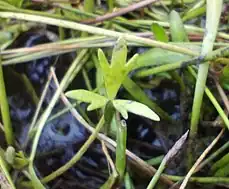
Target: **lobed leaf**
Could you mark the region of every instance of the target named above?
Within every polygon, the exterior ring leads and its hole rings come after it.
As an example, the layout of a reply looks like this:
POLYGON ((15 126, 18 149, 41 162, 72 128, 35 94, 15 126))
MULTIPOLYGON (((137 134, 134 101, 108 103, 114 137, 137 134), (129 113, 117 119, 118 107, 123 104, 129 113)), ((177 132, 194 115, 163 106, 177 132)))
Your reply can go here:
POLYGON ((96 110, 94 109, 100 108, 105 106, 108 101, 109 100, 105 97, 90 91, 79 89, 81 90, 76 90, 68 91, 66 94, 67 97, 84 102, 89 103, 91 103, 90 104, 87 109, 89 111, 96 110))
POLYGON ((109 99, 112 100, 114 99, 121 85, 125 78, 131 70, 137 60, 138 55, 133 56, 126 64, 127 54, 127 47, 124 39, 123 38, 119 38, 113 50, 111 63, 110 66, 102 50, 100 48, 98 51, 98 56, 100 64, 103 74, 106 92, 109 99))
POLYGON ((138 115, 148 118, 155 121, 160 121, 160 119, 158 115, 145 105, 141 103, 135 101, 127 100, 121 100, 117 99, 119 100, 114 100, 113 103, 114 107, 120 112, 125 119, 129 118, 128 117, 128 113, 126 112, 130 112, 135 114, 138 115))

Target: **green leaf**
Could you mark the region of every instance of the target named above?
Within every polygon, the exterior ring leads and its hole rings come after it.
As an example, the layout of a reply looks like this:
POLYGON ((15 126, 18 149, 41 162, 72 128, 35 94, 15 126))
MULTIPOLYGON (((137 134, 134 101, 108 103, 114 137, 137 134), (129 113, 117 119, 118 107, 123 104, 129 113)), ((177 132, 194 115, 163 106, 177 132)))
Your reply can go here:
POLYGON ((169 16, 170 26, 170 30, 173 43, 174 42, 188 42, 189 40, 183 24, 182 20, 180 16, 177 12, 173 10, 170 14, 169 16))
POLYGON ((119 120, 116 118, 117 131, 116 138, 117 145, 116 150, 116 159, 115 163, 117 171, 119 174, 119 180, 122 181, 125 173, 126 167, 126 151, 127 133, 127 126, 125 121, 123 120, 119 120))
POLYGON ((225 166, 219 169, 215 172, 214 176, 219 177, 227 177, 229 174, 229 164, 226 164, 225 166))
POLYGON ((229 154, 228 153, 225 155, 220 159, 215 162, 211 167, 211 172, 212 172, 216 173, 218 169, 219 171, 222 167, 223 168, 227 165, 229 165, 229 154))
POLYGON ((90 103, 90 104, 87 109, 89 111, 96 110, 94 109, 100 108, 105 106, 108 100, 108 99, 103 96, 100 95, 93 92, 92 92, 85 90, 74 90, 72 91, 68 91, 66 94, 67 97, 84 102, 90 103))
POLYGON ((1 45, 7 42, 8 41, 13 39, 13 34, 11 32, 5 31, 0 31, 0 45, 1 45))
POLYGON ((5 154, 5 159, 9 164, 13 165, 15 158, 15 151, 14 147, 10 146, 9 146, 6 151, 5 154))
POLYGON ((120 113, 124 119, 128 119, 128 113, 126 108, 122 106, 124 105, 121 104, 116 102, 116 101, 117 100, 113 101, 113 104, 115 108, 119 113, 120 111, 120 113))
POLYGON ((122 67, 125 65, 127 58, 127 49, 126 42, 123 38, 119 38, 115 46, 114 47, 112 54, 111 65, 113 68, 117 68, 122 67))
POLYGON ((160 117, 170 122, 172 121, 169 115, 163 110, 154 102, 150 99, 140 87, 132 80, 128 77, 127 76, 123 83, 124 88, 127 90, 127 91, 133 98, 141 103, 145 104, 147 106, 151 109, 155 111, 160 117))
POLYGON ((153 23, 151 27, 151 31, 152 31, 156 40, 164 42, 168 42, 169 40, 169 39, 163 27, 156 23, 153 23))
POLYGON ((7 0, 9 3, 10 4, 15 6, 16 7, 21 8, 23 4, 24 0, 7 0))
POLYGON ((136 61, 138 56, 137 54, 134 56, 126 63, 127 55, 127 49, 126 44, 124 39, 120 38, 119 38, 113 50, 111 62, 110 66, 102 50, 100 48, 98 51, 98 57, 103 74, 107 95, 110 100, 113 100, 115 97, 123 81, 127 75, 132 69, 136 61))
POLYGON ((105 127, 104 131, 106 132, 104 133, 109 133, 111 129, 112 125, 112 122, 116 111, 113 105, 112 101, 108 101, 105 106, 104 113, 105 127))
POLYGON ((190 56, 181 54, 166 50, 158 48, 153 48, 138 56, 136 65, 135 65, 134 69, 150 66, 157 65, 173 63, 175 62, 187 60, 191 58, 190 56))
POLYGON ((113 104, 116 109, 120 112, 125 119, 129 118, 128 117, 127 111, 135 114, 138 115, 148 118, 155 121, 159 121, 160 119, 158 115, 145 105, 141 103, 135 101, 127 100, 113 100, 113 104))
POLYGON ((110 66, 109 68, 109 64, 105 55, 102 50, 103 49, 98 49, 98 57, 101 68, 105 73, 108 72, 109 72, 110 66))
POLYGON ((224 89, 229 90, 229 65, 226 65, 223 69, 220 76, 220 83, 223 87, 224 89))
POLYGON ((115 109, 113 105, 112 101, 108 101, 105 106, 104 115, 105 123, 110 125, 111 122, 113 118, 115 111, 115 109))
POLYGON ((25 156, 23 152, 24 151, 18 151, 20 152, 16 153, 15 160, 13 166, 15 169, 21 169, 28 165, 29 163, 29 161, 25 156))

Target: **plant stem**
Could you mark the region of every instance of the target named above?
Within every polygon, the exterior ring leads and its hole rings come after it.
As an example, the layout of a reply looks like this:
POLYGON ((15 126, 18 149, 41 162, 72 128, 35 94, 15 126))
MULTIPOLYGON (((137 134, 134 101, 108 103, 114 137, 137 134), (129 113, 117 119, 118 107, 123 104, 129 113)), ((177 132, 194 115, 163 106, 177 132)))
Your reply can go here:
MULTIPOLYGON (((190 177, 189 181, 192 182, 200 183, 217 184, 223 183, 228 184, 229 182, 229 178, 227 177, 190 177)), ((176 176, 164 174, 164 176, 166 176, 170 179, 174 181, 180 181, 184 179, 184 177, 182 176, 176 176)))
POLYGON ((129 172, 126 172, 125 175, 124 180, 125 184, 125 188, 128 189, 135 189, 135 188, 131 179, 129 172))
POLYGON ((206 165, 211 162, 212 162, 212 160, 216 158, 221 153, 229 147, 229 141, 227 142, 221 147, 207 158, 195 169, 195 172, 197 172, 201 169, 206 165))
POLYGON ((146 161, 147 163, 148 164, 153 166, 161 164, 162 161, 164 157, 164 155, 160 155, 160 156, 155 157, 146 161))
MULTIPOLYGON (((206 87, 204 88, 206 95, 207 95, 209 99, 212 103, 216 109, 220 116, 224 122, 227 128, 229 129, 229 121, 228 117, 225 113, 223 109, 221 108, 220 104, 219 104, 214 96, 210 90, 206 87)), ((188 67, 189 72, 195 77, 196 77, 196 74, 194 70, 190 67, 188 67)))
MULTIPOLYGON (((168 22, 157 21, 153 20, 155 21, 149 20, 138 20, 140 19, 137 20, 129 21, 128 25, 129 24, 138 24, 140 28, 141 27, 145 27, 144 26, 148 28, 154 23, 156 23, 160 25, 161 26, 166 27, 170 27, 170 23, 168 22)), ((188 33, 190 32, 191 33, 196 32, 200 33, 204 33, 204 29, 202 28, 191 25, 187 25, 185 24, 184 26, 188 33)), ((227 33, 219 32, 217 34, 218 37, 221 37, 225 39, 229 39, 229 35, 227 33)))
MULTIPOLYGON (((128 6, 129 7, 122 8, 116 11, 100 16, 96 17, 96 18, 91 20, 83 21, 83 23, 89 24, 93 24, 107 20, 112 19, 112 18, 120 16, 133 11, 144 7, 150 4, 157 2, 159 0, 143 0, 138 2, 128 6)), ((90 1, 92 0, 88 0, 90 1)))
POLYGON ((153 189, 156 185, 162 173, 166 167, 166 166, 171 159, 174 158, 175 155, 179 152, 186 140, 188 135, 188 131, 183 135, 181 137, 174 145, 165 156, 162 161, 157 171, 151 180, 148 186, 147 185, 147 189, 153 189))
POLYGON ((114 7, 114 0, 107 0, 107 5, 110 13, 111 11, 112 13, 112 11, 114 7))
MULTIPOLYGON (((29 15, 35 15, 33 14, 37 15, 50 17, 60 19, 66 19, 66 18, 58 14, 49 13, 44 11, 38 11, 26 9, 23 9, 17 8, 13 6, 8 6, 6 5, 7 3, 2 4, 2 2, 0 2, 0 10, 9 11, 11 11, 21 13, 25 13, 29 15)), ((68 17, 68 19, 74 21, 78 21, 73 17, 68 17)))
POLYGON ((228 56, 229 54, 229 47, 225 47, 216 50, 210 53, 206 56, 205 55, 204 59, 201 57, 197 57, 190 59, 186 61, 180 61, 178 62, 161 65, 159 65, 156 67, 147 69, 140 71, 137 72, 134 76, 139 78, 144 77, 145 77, 156 74, 162 72, 170 71, 176 69, 183 68, 191 65, 198 64, 202 64, 206 61, 211 61, 216 59, 219 57, 228 56))
POLYGON ((127 127, 126 123, 120 120, 116 114, 116 118, 115 120, 117 128, 116 137, 117 142, 116 153, 116 163, 115 163, 117 171, 119 175, 119 182, 123 182, 121 181, 123 180, 126 168, 126 150, 127 132, 127 127))
POLYGON ((4 18, 8 18, 24 20, 38 22, 47 24, 52 25, 63 27, 86 32, 100 35, 104 35, 113 37, 117 38, 122 37, 128 41, 132 41, 151 46, 166 49, 171 51, 178 52, 189 55, 194 56, 196 55, 196 53, 189 49, 180 47, 173 45, 153 40, 141 37, 138 37, 131 34, 122 33, 114 31, 86 25, 77 23, 75 22, 62 20, 60 19, 56 19, 43 16, 32 15, 20 13, 10 12, 0 12, 0 17, 4 18))
POLYGON ((1 58, 0 56, 0 106, 2 118, 4 126, 4 131, 6 140, 9 146, 14 144, 14 136, 11 122, 9 108, 6 92, 4 80, 2 65, 1 58))
POLYGON ((185 177, 180 187, 180 189, 185 189, 188 182, 190 178, 195 171, 195 170, 201 162, 207 155, 210 151, 215 145, 219 140, 222 135, 223 135, 224 131, 224 129, 222 129, 220 133, 218 135, 211 143, 204 151, 201 155, 197 160, 190 170, 189 171, 185 177))
MULTIPOLYGON (((86 12, 93 13, 95 0, 84 0, 84 11, 86 12)), ((88 34, 87 32, 82 32, 81 35, 81 37, 85 37, 89 35, 88 34)))
POLYGON ((162 173, 166 167, 166 163, 165 159, 163 159, 156 173, 155 174, 147 187, 147 189, 153 189, 156 185, 162 173))
POLYGON ((191 11, 186 14, 184 14, 186 15, 182 18, 183 22, 187 22, 185 21, 190 20, 204 14, 206 11, 206 6, 202 6, 204 7, 200 7, 191 11))
POLYGON ((13 182, 9 172, 7 168, 7 165, 3 157, 2 156, 1 154, 0 157, 0 173, 1 181, 0 185, 2 189, 3 188, 16 189, 16 188, 13 182), (5 181, 3 180, 7 179, 7 180, 6 184, 5 181))
POLYGON ((60 86, 56 91, 47 108, 42 115, 38 122, 37 127, 37 131, 36 133, 33 141, 32 148, 29 159, 30 161, 29 165, 29 169, 31 176, 33 185, 40 188, 44 188, 43 187, 36 175, 36 174, 33 168, 33 161, 35 157, 37 147, 41 133, 46 122, 52 110, 62 91, 66 86, 66 84, 74 71, 79 64, 82 59, 87 52, 87 50, 83 50, 78 56, 72 64, 65 75, 60 84, 60 86))
MULTIPOLYGON (((204 56, 210 53, 211 53, 217 32, 220 16, 222 8, 222 0, 207 0, 207 13, 206 30, 206 34, 203 41, 203 45, 201 53, 202 56, 204 56)), ((200 65, 199 67, 197 79, 196 83, 194 99, 193 103, 192 112, 190 131, 190 137, 193 138, 197 135, 198 125, 200 114, 203 97, 204 92, 207 78, 209 65, 209 61, 205 63, 200 65)))

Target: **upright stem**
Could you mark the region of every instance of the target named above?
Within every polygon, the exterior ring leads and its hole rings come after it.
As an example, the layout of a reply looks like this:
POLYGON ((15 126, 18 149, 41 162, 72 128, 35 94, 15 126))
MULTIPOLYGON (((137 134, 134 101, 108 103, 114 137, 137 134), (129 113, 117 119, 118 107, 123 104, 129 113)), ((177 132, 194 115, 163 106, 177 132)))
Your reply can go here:
POLYGON ((190 133, 190 137, 194 138, 196 136, 198 129, 198 125, 201 109, 201 108, 203 97, 204 92, 207 78, 208 70, 209 66, 209 62, 207 62, 199 66, 198 74, 196 83, 194 100, 193 103, 192 111, 191 124, 190 133))
MULTIPOLYGON (((95 2, 94 1, 96 0, 84 0, 84 11, 89 13, 93 13, 95 2)), ((89 35, 88 34, 87 32, 82 32, 81 37, 85 37, 89 35)))
POLYGON ((43 189, 44 187, 41 183, 39 179, 37 177, 35 172, 33 168, 33 162, 35 157, 36 151, 41 133, 42 133, 43 128, 47 120, 50 115, 52 110, 56 103, 62 91, 66 86, 68 82, 69 79, 74 71, 80 63, 80 62, 87 52, 87 50, 82 50, 81 52, 72 64, 65 75, 60 84, 60 86, 56 91, 51 100, 48 107, 46 109, 39 120, 37 126, 37 131, 34 138, 30 155, 29 160, 30 160, 29 167, 29 171, 30 173, 33 186, 39 189, 43 189))
MULTIPOLYGON (((222 6, 223 1, 221 0, 207 0, 207 16, 205 32, 206 32, 203 42, 201 53, 202 56, 209 55, 207 54, 211 53, 217 32, 222 6)), ((198 124, 199 120, 201 107, 207 78, 209 65, 209 61, 205 63, 200 65, 199 67, 196 85, 194 98, 192 110, 191 124, 190 131, 190 137, 193 138, 196 136, 198 128, 198 124)))
POLYGON ((1 56, 0 58, 0 106, 2 118, 4 126, 5 137, 8 144, 9 145, 13 145, 14 141, 14 136, 11 122, 9 108, 5 87, 3 72, 1 60, 1 56))

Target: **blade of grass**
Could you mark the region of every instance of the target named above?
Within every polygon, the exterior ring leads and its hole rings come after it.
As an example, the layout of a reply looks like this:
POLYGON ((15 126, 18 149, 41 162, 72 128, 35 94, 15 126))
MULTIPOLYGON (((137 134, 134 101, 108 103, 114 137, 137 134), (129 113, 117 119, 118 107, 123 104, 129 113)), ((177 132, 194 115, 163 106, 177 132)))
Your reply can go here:
MULTIPOLYGON (((127 7, 123 8, 120 9, 111 13, 105 14, 106 15, 96 17, 95 19, 83 21, 83 23, 89 24, 93 24, 98 22, 102 22, 102 21, 111 19, 112 18, 117 17, 122 15, 133 11, 144 7, 150 4, 157 2, 159 0, 144 0, 140 1, 136 3, 132 4, 127 7)), ((90 1, 92 0, 88 0, 90 1)))
MULTIPOLYGON (((207 95, 209 99, 212 103, 216 109, 220 116, 224 122, 227 128, 229 129, 229 121, 228 117, 225 113, 221 106, 220 105, 217 101, 216 99, 210 90, 206 87, 204 88, 206 95, 207 95)), ((188 67, 189 72, 196 78, 197 76, 195 75, 197 75, 194 70, 190 67, 188 67)))
MULTIPOLYGON (((223 183, 228 184, 229 182, 229 178, 227 177, 190 177, 189 181, 192 182, 199 183, 214 184, 218 184, 223 183)), ((166 176, 172 180, 175 181, 180 181, 184 179, 184 177, 182 176, 178 176, 168 175, 164 174, 164 176, 166 176)))
MULTIPOLYGON (((105 122, 104 117, 102 117, 97 125, 95 129, 91 135, 88 139, 83 145, 77 153, 73 156, 71 160, 69 160, 66 164, 50 174, 41 180, 43 184, 44 183, 48 182, 54 179, 62 174, 70 168, 81 158, 88 148, 92 142, 96 139, 97 135, 103 126, 105 122)), ((51 69, 53 77, 58 89, 60 88, 60 86, 58 82, 53 69, 51 69)))
POLYGON ((172 120, 168 114, 168 113, 161 109, 158 105, 148 98, 148 97, 140 87, 132 80, 128 77, 127 76, 123 82, 123 85, 126 90, 137 100, 142 103, 146 105, 157 113, 162 118, 169 121, 173 121, 172 120))
POLYGON ((168 163, 181 149, 186 140, 188 136, 189 131, 186 132, 186 133, 182 135, 182 136, 174 145, 169 151, 163 159, 157 171, 151 180, 148 186, 147 185, 147 189, 153 189, 156 185, 156 184, 158 181, 160 177, 160 176, 166 167, 166 166, 168 163))
POLYGON ((58 14, 55 14, 43 11, 37 11, 28 9, 24 9, 13 7, 15 6, 10 5, 7 3, 2 3, 2 1, 0 1, 0 10, 7 11, 11 11, 21 13, 25 13, 31 15, 37 15, 46 16, 59 19, 64 19, 68 18, 68 19, 73 21, 77 21, 77 20, 75 17, 66 17, 68 16, 65 17, 58 14))
POLYGON ((25 149, 26 149, 27 146, 33 130, 35 125, 36 125, 36 123, 38 119, 39 114, 42 108, 42 105, 44 101, 44 99, 48 91, 49 85, 51 81, 52 77, 51 78, 51 74, 49 74, 48 79, 46 83, 42 92, 41 96, 37 105, 37 107, 31 122, 30 126, 28 130, 28 135, 26 139, 25 138, 23 145, 22 143, 22 148, 25 149))
POLYGON ((130 177, 130 175, 127 171, 125 174, 124 180, 125 184, 125 188, 128 189, 134 189, 135 188, 132 181, 130 177))
POLYGON ((183 16, 182 20, 185 22, 192 19, 202 15, 206 12, 206 6, 202 6, 202 7, 197 8, 189 12, 183 16))
POLYGON ((32 146, 32 148, 29 159, 30 160, 29 167, 29 171, 31 175, 32 179, 32 184, 33 182, 34 187, 38 187, 42 188, 44 187, 41 183, 37 177, 35 172, 33 168, 33 163, 35 156, 37 147, 41 133, 46 122, 52 110, 62 91, 66 86, 66 84, 71 76, 71 75, 79 64, 81 60, 87 52, 87 50, 83 50, 77 57, 73 62, 72 64, 66 73, 60 84, 60 86, 56 91, 47 108, 42 115, 38 122, 37 127, 37 131, 34 138, 32 146))
POLYGON ((173 45, 145 38, 135 36, 130 34, 122 33, 114 31, 86 25, 77 23, 75 22, 62 20, 60 19, 51 18, 43 16, 32 15, 20 13, 10 12, 0 12, 0 17, 4 18, 8 18, 24 20, 37 22, 52 25, 63 27, 75 30, 84 31, 90 33, 109 36, 117 38, 122 37, 128 41, 132 41, 137 42, 142 44, 146 44, 150 46, 162 48, 172 51, 181 53, 193 56, 198 55, 198 54, 189 49, 180 47, 173 45))
POLYGON ((156 74, 162 72, 170 71, 176 69, 187 67, 187 66, 197 64, 201 64, 207 61, 211 61, 216 59, 219 57, 228 56, 229 54, 229 47, 224 47, 214 51, 203 58, 204 57, 199 57, 193 58, 189 60, 185 61, 181 61, 173 63, 162 65, 158 65, 157 67, 151 68, 137 72, 135 75, 135 77, 145 77, 156 74))
MULTIPOLYGON (((202 56, 206 56, 208 54, 212 52, 213 46, 216 37, 220 16, 221 14, 223 1, 221 0, 207 0, 207 9, 206 30, 206 34, 204 38, 201 53, 202 56)), ((208 73, 209 63, 210 62, 206 62, 206 63, 200 65, 199 68, 198 73, 195 90, 194 98, 193 103, 191 120, 190 133, 190 137, 193 138, 196 136, 198 129, 198 125, 203 96, 208 73)))
POLYGON ((99 188, 102 189, 112 189, 112 188, 115 183, 116 179, 118 176, 118 174, 112 173, 109 177, 107 181, 99 188))
POLYGON ((9 146, 10 145, 14 145, 14 136, 11 122, 9 108, 6 92, 4 79, 2 65, 1 56, 0 58, 0 105, 2 118, 4 126, 4 132, 6 140, 9 146))
MULTIPOLYGON (((91 0, 84 0, 84 11, 86 12, 93 13, 94 8, 95 6, 95 2, 91 0)), ((81 37, 85 37, 89 35, 88 34, 87 32, 82 32, 81 35, 81 37)))
MULTIPOLYGON (((139 20, 133 20, 129 21, 130 23, 137 24, 138 24, 140 28, 141 27, 145 26, 146 29, 146 27, 148 28, 154 23, 156 23, 164 27, 170 27, 170 26, 169 22, 165 22, 149 20, 143 20, 137 19, 139 20)), ((192 32, 199 33, 204 33, 204 29, 193 25, 189 25, 185 24, 184 26, 187 32, 194 33, 192 32)), ((219 32, 217 33, 217 37, 221 37, 225 39, 229 39, 229 35, 227 33, 219 32)))
POLYGON ((218 135, 212 142, 204 151, 201 155, 197 160, 190 170, 189 171, 185 178, 184 179, 180 187, 180 189, 185 189, 186 186, 191 176, 194 172, 195 170, 198 166, 203 160, 210 151, 218 141, 223 134, 224 133, 224 129, 222 129, 220 133, 218 135))
POLYGON ((125 121, 124 120, 120 121, 116 115, 116 120, 117 132, 116 136, 117 138, 116 157, 116 163, 115 163, 117 171, 119 175, 119 182, 122 182, 123 180, 126 168, 126 150, 127 132, 127 126, 125 121))
POLYGON ((201 169, 206 165, 211 162, 224 151, 229 147, 229 141, 227 142, 221 147, 207 158, 195 169, 195 172, 197 172, 201 169))
POLYGON ((159 165, 161 163, 164 157, 164 155, 160 155, 162 156, 155 157, 146 161, 149 165, 154 165, 152 166, 159 165))
MULTIPOLYGON (((113 162, 111 157, 110 156, 107 148, 104 141, 102 139, 101 141, 102 147, 104 154, 105 155, 110 166, 112 171, 112 173, 109 177, 107 181, 99 188, 101 189, 105 189, 112 188, 112 187, 115 183, 118 177, 118 174, 115 167, 114 162, 113 162)), ((106 120, 105 121, 106 123, 106 120)))

